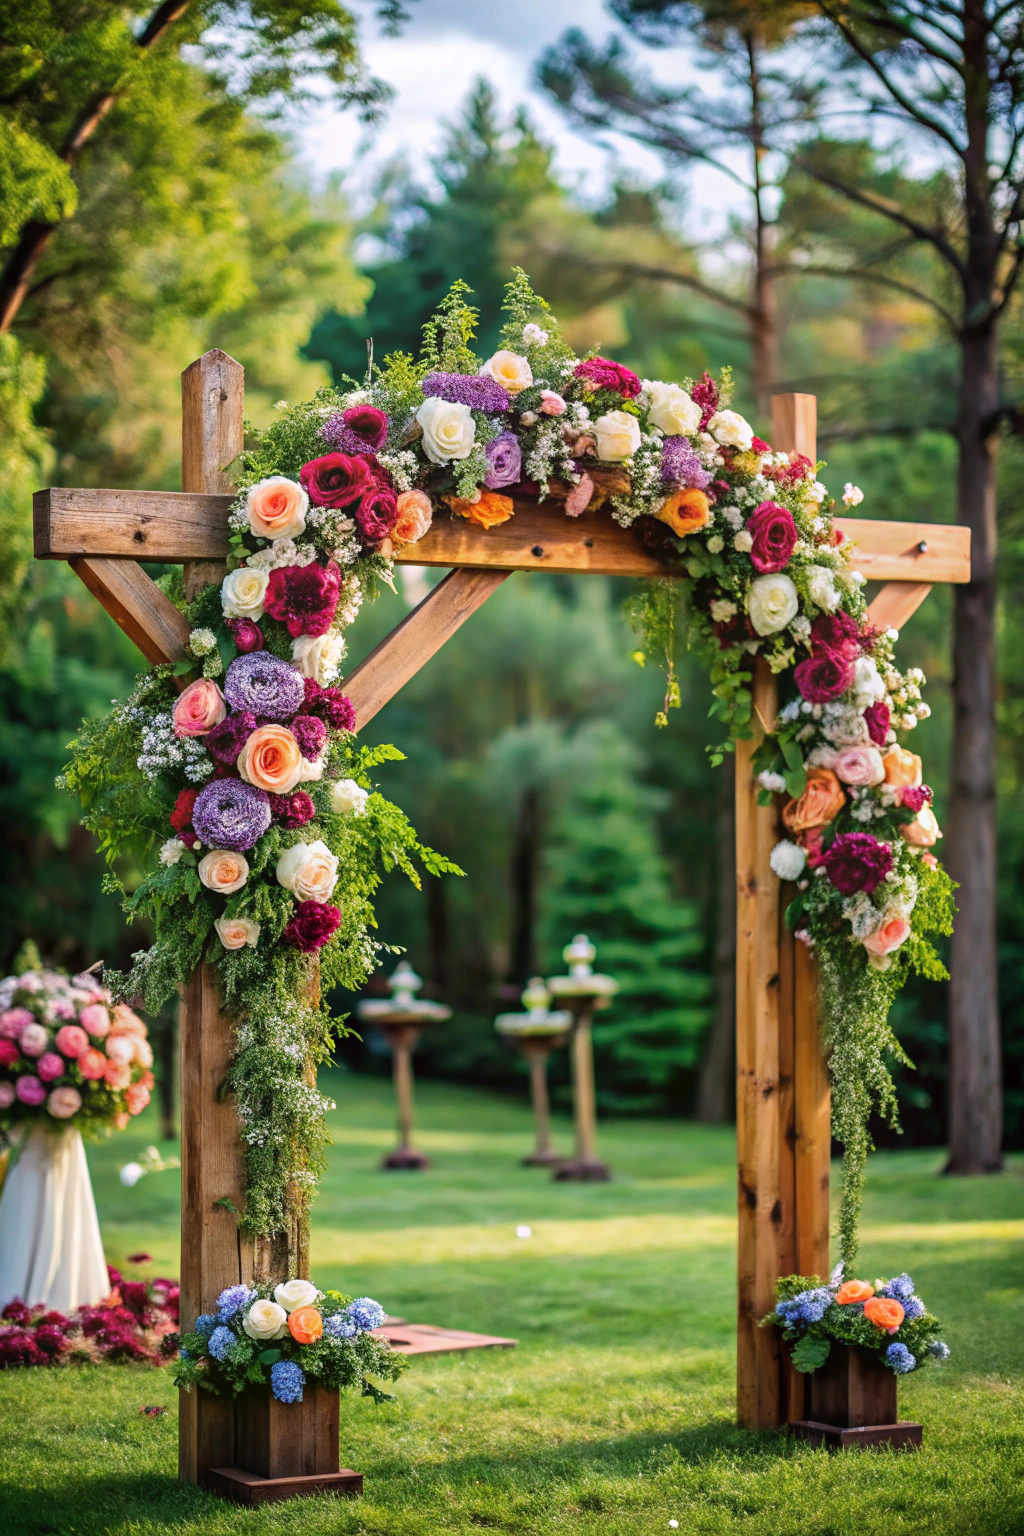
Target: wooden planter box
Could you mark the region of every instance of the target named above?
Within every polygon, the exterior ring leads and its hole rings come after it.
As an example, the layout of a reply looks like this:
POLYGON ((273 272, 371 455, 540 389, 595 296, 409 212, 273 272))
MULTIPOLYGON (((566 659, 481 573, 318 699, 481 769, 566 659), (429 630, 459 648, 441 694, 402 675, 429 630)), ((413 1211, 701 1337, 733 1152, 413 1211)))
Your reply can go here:
POLYGON ((809 1417, 791 1424, 792 1432, 814 1444, 837 1448, 889 1445, 899 1448, 917 1447, 922 1443, 922 1425, 897 1419, 897 1375, 866 1350, 833 1342, 826 1365, 809 1374, 806 1384, 806 1407, 809 1417))
POLYGON ((281 1404, 267 1388, 251 1388, 234 1400, 234 1465, 208 1468, 203 1480, 211 1490, 242 1504, 253 1504, 282 1500, 319 1492, 361 1494, 363 1475, 339 1466, 339 1392, 307 1381, 301 1403, 281 1404))

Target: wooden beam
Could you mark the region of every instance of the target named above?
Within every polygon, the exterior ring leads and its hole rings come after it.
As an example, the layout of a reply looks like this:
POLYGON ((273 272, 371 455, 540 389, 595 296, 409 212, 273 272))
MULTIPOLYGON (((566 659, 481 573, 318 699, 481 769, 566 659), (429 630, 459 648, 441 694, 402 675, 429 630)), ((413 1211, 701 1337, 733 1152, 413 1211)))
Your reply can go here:
POLYGON ((932 590, 932 583, 889 582, 880 590, 867 609, 868 620, 878 629, 900 629, 926 599, 932 590))
POLYGON ((177 661, 185 652, 189 634, 189 625, 185 618, 135 561, 81 557, 70 559, 70 565, 89 590, 152 664, 177 661))
MULTIPOLYGON (((244 446, 243 416, 244 370, 238 362, 219 349, 211 349, 182 372, 182 491, 221 496, 231 495, 234 487, 229 468, 244 446)), ((185 560, 184 579, 186 594, 191 598, 205 586, 222 580, 226 572, 223 556, 214 559, 196 558, 185 560)), ((222 537, 227 538, 227 513, 221 516, 222 537)))
POLYGON ((35 492, 33 500, 35 558, 69 558, 80 555, 174 563, 195 559, 225 559, 228 553, 227 516, 233 501, 233 496, 118 489, 80 489, 56 487, 35 492))
POLYGON ((835 519, 835 525, 855 546, 853 566, 870 580, 922 583, 967 583, 970 579, 970 529, 958 525, 909 523, 840 517, 835 519))
POLYGON ((356 715, 356 730, 361 729, 443 645, 511 573, 501 570, 454 570, 393 630, 377 645, 340 686, 351 701, 356 715))

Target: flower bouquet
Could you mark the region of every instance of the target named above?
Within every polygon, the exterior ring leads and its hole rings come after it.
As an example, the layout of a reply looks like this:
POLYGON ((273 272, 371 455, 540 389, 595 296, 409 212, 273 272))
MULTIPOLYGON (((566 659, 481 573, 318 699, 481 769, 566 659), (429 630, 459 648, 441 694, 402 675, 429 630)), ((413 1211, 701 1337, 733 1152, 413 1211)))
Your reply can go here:
POLYGON ((175 1384, 187 1388, 197 1385, 215 1393, 226 1391, 238 1396, 248 1388, 268 1385, 274 1398, 285 1404, 301 1402, 307 1380, 333 1390, 359 1386, 363 1394, 379 1402, 391 1399, 368 1376, 394 1381, 406 1367, 405 1357, 392 1351, 387 1341, 372 1336, 386 1318, 383 1308, 369 1298, 352 1299, 334 1291, 321 1292, 309 1281, 297 1279, 277 1285, 229 1286, 216 1299, 217 1312, 198 1316, 192 1331, 181 1335, 180 1357, 174 1372, 175 1384))
POLYGON ((915 1293, 912 1279, 906 1272, 889 1281, 877 1280, 874 1285, 856 1279, 843 1282, 840 1264, 826 1285, 819 1284, 816 1277, 786 1276, 776 1282, 776 1309, 762 1320, 762 1326, 772 1324, 782 1329, 784 1339, 793 1345, 790 1359, 800 1372, 815 1372, 827 1362, 834 1343, 866 1349, 884 1366, 899 1376, 908 1373, 929 1360, 945 1361, 950 1352, 939 1336, 939 1323, 915 1293))
POLYGON ((25 1305, 20 1299, 9 1302, 0 1313, 0 1369, 28 1366, 53 1366, 82 1363, 112 1363, 135 1362, 162 1366, 177 1347, 179 1287, 175 1281, 163 1279, 131 1281, 108 1265, 110 1291, 99 1303, 80 1307, 66 1314, 56 1309, 25 1305))

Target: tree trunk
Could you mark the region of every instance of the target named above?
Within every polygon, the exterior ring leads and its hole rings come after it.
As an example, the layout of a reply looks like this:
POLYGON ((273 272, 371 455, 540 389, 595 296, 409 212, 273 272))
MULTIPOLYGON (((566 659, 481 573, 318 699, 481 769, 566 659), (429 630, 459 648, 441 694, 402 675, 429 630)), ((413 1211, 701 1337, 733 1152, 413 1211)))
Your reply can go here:
POLYGON ((723 1123, 732 1120, 735 1109, 735 989, 736 887, 735 810, 734 799, 735 757, 729 753, 719 771, 717 930, 714 963, 715 985, 715 1012, 705 1044, 698 1085, 695 1118, 704 1123, 723 1123))
POLYGON ((750 329, 753 385, 758 411, 764 422, 770 421, 771 397, 778 373, 778 355, 776 285, 773 267, 777 227, 766 218, 764 205, 763 162, 767 152, 762 111, 759 60, 759 39, 752 32, 747 38, 749 85, 751 101, 751 140, 753 161, 754 213, 754 269, 752 285, 750 329))
POLYGON ((998 351, 996 325, 991 321, 983 328, 967 330, 963 344, 959 415, 958 520, 972 529, 972 581, 955 589, 952 773, 948 826, 947 860, 952 877, 959 882, 958 909, 951 954, 949 1112, 949 1152, 947 1174, 977 1174, 1001 1168, 1002 1109, 996 938, 995 670, 996 536, 995 485, 998 390, 998 351))

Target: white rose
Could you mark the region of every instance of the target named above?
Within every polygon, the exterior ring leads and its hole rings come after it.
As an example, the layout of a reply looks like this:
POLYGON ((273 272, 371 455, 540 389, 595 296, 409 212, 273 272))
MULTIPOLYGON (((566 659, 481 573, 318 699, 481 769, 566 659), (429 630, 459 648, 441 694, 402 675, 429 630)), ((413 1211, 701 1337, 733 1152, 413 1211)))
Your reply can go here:
POLYGON ((593 425, 598 458, 610 462, 619 462, 631 457, 640 446, 641 438, 639 423, 635 417, 621 410, 614 410, 599 417, 593 425))
POLYGON ((492 378, 512 395, 515 396, 533 384, 532 370, 528 361, 525 357, 507 350, 499 350, 480 367, 479 373, 492 378))
POLYGON ((700 423, 701 409, 678 384, 653 381, 649 387, 650 406, 649 411, 651 421, 667 435, 681 435, 697 432, 700 423))
POLYGON ((323 774, 326 758, 322 756, 314 760, 309 760, 303 757, 300 763, 297 784, 320 781, 323 774))
POLYGON ((352 814, 357 815, 364 815, 369 793, 350 778, 333 783, 330 792, 331 807, 336 815, 352 814))
POLYGON ((302 1306, 314 1305, 318 1299, 320 1294, 316 1287, 308 1280, 296 1279, 286 1283, 277 1285, 274 1292, 275 1301, 289 1313, 302 1306))
POLYGON ((769 635, 783 630, 796 615, 800 606, 796 588, 791 578, 782 573, 772 573, 757 577, 752 583, 747 595, 747 610, 753 625, 759 635, 769 635))
POLYGON ((822 504, 828 494, 827 489, 822 483, 815 480, 810 485, 806 487, 805 496, 815 504, 818 505, 822 504))
POLYGON ((811 565, 808 570, 808 589, 811 600, 820 608, 827 612, 833 612, 840 602, 840 595, 836 587, 834 573, 829 568, 818 565, 811 565))
POLYGON ((237 568, 225 577, 221 589, 222 613, 229 618, 248 618, 256 621, 263 616, 265 596, 269 582, 269 571, 246 566, 237 568))
POLYGON ((321 636, 301 636, 294 640, 292 646, 292 664, 302 677, 312 677, 322 686, 326 686, 337 677, 345 650, 345 640, 340 632, 332 630, 321 636))
POLYGON ((743 451, 751 449, 754 434, 751 427, 742 416, 730 409, 714 414, 708 422, 708 430, 719 443, 736 447, 743 451))
POLYGON ((261 925, 257 922, 242 918, 228 918, 222 917, 215 920, 214 927, 224 948, 230 950, 237 950, 246 946, 255 947, 258 941, 261 925))
POLYGON ((862 657, 857 659, 854 665, 853 687, 857 708, 864 708, 883 697, 886 691, 885 684, 879 674, 875 661, 870 657, 862 657))
POLYGON ((427 397, 416 413, 416 419, 423 431, 422 443, 425 453, 432 463, 439 464, 467 458, 473 449, 476 427, 470 408, 463 403, 446 401, 435 397, 427 397))
POLYGON ((769 861, 771 869, 781 881, 796 881, 803 872, 806 864, 806 855, 804 849, 789 841, 785 840, 778 843, 770 853, 769 861))
POLYGON ((288 1332, 287 1323, 287 1315, 283 1307, 274 1301, 264 1299, 254 1302, 243 1319, 243 1330, 251 1338, 259 1342, 264 1342, 286 1337, 288 1332))
POLYGON ((337 881, 339 860, 321 839, 308 843, 299 843, 286 850, 279 858, 276 867, 276 877, 279 883, 301 900, 327 901, 337 881))

